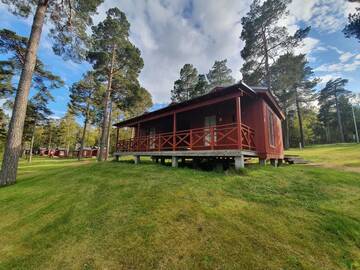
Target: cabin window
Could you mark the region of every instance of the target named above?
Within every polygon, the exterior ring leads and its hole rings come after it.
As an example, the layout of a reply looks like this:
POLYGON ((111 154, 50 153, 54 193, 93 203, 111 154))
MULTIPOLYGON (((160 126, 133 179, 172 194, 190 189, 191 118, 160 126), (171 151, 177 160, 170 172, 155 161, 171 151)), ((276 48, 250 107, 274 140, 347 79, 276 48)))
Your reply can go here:
POLYGON ((270 110, 268 110, 268 126, 269 142, 270 146, 275 146, 275 139, 274 122, 274 113, 270 110))

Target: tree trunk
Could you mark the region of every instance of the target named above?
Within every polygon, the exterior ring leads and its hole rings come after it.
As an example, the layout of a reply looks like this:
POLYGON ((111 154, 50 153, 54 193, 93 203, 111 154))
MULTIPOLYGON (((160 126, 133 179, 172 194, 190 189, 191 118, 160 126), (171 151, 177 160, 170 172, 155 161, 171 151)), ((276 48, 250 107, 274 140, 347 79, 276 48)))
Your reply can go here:
POLYGON ((327 122, 325 129, 326 135, 326 139, 327 143, 331 143, 330 128, 328 123, 327 122))
POLYGON ((303 148, 305 145, 304 133, 303 126, 302 116, 301 111, 300 104, 297 92, 296 90, 295 102, 296 100, 296 106, 298 118, 299 125, 300 137, 300 141, 303 148))
POLYGON ((262 30, 262 40, 264 48, 265 63, 265 67, 266 77, 267 86, 270 92, 271 92, 271 74, 269 60, 268 50, 268 46, 265 29, 263 27, 262 30))
POLYGON ((23 132, 23 129, 27 106, 30 87, 31 87, 32 77, 36 62, 36 56, 38 48, 47 8, 48 4, 48 0, 39 0, 37 8, 34 17, 30 37, 27 46, 24 65, 20 77, 14 105, 9 127, 0 176, 0 186, 12 184, 16 182, 16 178, 19 158, 21 151, 21 144, 23 132))
POLYGON ((341 142, 345 142, 344 134, 343 129, 342 123, 341 114, 338 102, 338 98, 336 92, 336 88, 335 90, 335 103, 337 116, 338 126, 340 134, 340 138, 341 142))
POLYGON ((28 162, 31 163, 32 161, 32 156, 34 141, 35 134, 35 130, 36 126, 34 126, 32 136, 31 138, 30 149, 28 162))
POLYGON ((285 149, 289 149, 290 148, 289 137, 289 128, 287 115, 285 119, 282 123, 282 129, 283 135, 284 147, 285 149))
POLYGON ((115 60, 116 45, 113 45, 112 52, 112 56, 109 73, 108 78, 108 84, 104 100, 104 114, 102 123, 102 127, 100 145, 100 152, 98 157, 98 161, 103 161, 104 157, 106 153, 105 148, 107 144, 107 138, 108 130, 107 130, 109 118, 109 104, 111 96, 112 80, 113 76, 113 72, 115 60))
POLYGON ((108 160, 110 149, 111 132, 112 115, 112 103, 110 100, 110 105, 109 118, 108 125, 107 130, 108 128, 107 137, 107 146, 106 151, 105 160, 108 160))
POLYGON ((52 141, 52 133, 50 128, 50 130, 49 133, 50 131, 49 136, 48 149, 50 152, 52 141))
POLYGON ((78 159, 80 161, 82 157, 82 152, 84 148, 85 139, 87 126, 88 120, 88 112, 86 116, 87 117, 85 117, 83 130, 82 134, 81 145, 79 150, 78 159))

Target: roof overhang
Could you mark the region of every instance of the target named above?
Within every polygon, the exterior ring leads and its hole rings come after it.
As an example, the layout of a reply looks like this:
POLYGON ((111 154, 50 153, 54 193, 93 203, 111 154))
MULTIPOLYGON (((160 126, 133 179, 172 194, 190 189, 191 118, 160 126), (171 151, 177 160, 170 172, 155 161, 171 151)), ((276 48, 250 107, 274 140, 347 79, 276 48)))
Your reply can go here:
MULTIPOLYGON (((120 128, 123 127, 130 127, 142 122, 168 116, 174 113, 182 112, 209 105, 224 101, 237 96, 245 95, 256 98, 259 94, 257 89, 256 91, 251 87, 240 81, 239 83, 226 87, 219 89, 220 88, 215 89, 207 94, 197 97, 193 99, 178 103, 173 103, 165 107, 158 110, 147 113, 117 123, 113 125, 120 128)), ((274 105, 272 105, 279 116, 284 119, 284 116, 282 112, 275 99, 271 95, 266 95, 268 100, 267 101, 274 105)))

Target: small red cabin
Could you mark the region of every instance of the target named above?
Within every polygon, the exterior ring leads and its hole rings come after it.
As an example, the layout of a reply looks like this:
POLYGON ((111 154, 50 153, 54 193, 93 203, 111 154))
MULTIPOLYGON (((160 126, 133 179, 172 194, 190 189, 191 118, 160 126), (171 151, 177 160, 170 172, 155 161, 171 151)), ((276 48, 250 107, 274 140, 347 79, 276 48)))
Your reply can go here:
POLYGON ((134 155, 137 163, 141 156, 150 156, 154 158, 172 158, 173 166, 177 166, 178 158, 225 157, 234 158, 236 168, 244 167, 244 157, 258 157, 262 165, 268 160, 275 164, 284 157, 281 125, 284 115, 274 97, 268 89, 263 87, 250 87, 241 82, 228 87, 216 88, 207 94, 181 103, 173 103, 164 108, 141 115, 115 124, 118 129, 117 148, 115 154, 116 158, 123 155, 134 155), (119 128, 133 128, 133 137, 124 139, 119 137, 119 128))
MULTIPOLYGON (((82 150, 82 152, 81 157, 86 158, 90 158, 95 157, 97 156, 98 148, 96 147, 84 147, 82 150)), ((72 152, 74 157, 78 157, 79 155, 80 150, 76 150, 72 152)))

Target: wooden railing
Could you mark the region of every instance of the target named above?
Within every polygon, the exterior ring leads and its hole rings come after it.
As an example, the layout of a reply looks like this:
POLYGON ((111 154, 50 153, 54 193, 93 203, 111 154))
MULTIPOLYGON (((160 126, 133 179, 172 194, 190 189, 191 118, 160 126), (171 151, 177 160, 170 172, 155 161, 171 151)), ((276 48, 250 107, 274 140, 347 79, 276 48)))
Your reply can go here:
POLYGON ((255 131, 251 128, 243 124, 239 126, 235 124, 229 124, 207 127, 185 130, 177 131, 175 134, 172 132, 137 137, 125 140, 119 140, 117 144, 117 151, 124 152, 135 152, 158 151, 210 150, 240 149, 251 150, 255 150, 255 131))

